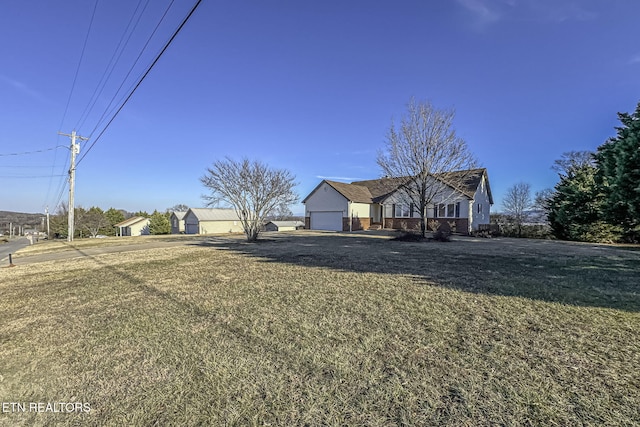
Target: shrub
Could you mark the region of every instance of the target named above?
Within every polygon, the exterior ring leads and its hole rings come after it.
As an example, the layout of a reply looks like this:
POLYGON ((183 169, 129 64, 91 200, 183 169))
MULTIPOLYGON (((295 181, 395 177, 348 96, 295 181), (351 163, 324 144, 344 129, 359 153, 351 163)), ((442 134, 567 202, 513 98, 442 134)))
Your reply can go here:
POLYGON ((448 231, 440 230, 433 233, 433 238, 435 241, 444 242, 450 242, 451 240, 451 233, 448 231))

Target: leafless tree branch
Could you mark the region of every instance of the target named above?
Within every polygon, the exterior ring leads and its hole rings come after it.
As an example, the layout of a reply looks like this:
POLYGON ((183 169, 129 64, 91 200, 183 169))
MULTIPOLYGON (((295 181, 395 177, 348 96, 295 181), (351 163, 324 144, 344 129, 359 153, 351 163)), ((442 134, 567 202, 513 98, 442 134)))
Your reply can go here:
POLYGON ((251 161, 246 158, 238 162, 227 157, 223 160, 216 161, 213 165, 201 179, 202 184, 209 189, 211 194, 203 196, 209 206, 218 205, 223 202, 233 207, 240 219, 248 241, 257 241, 261 226, 266 216, 279 206, 284 205, 288 206, 296 202, 298 197, 294 190, 296 185, 295 178, 289 171, 282 169, 272 169, 258 161, 251 161))
POLYGON ((407 112, 400 122, 399 128, 392 122, 386 138, 386 145, 384 150, 378 152, 377 162, 386 177, 406 178, 401 190, 408 203, 412 203, 419 210, 421 217, 421 230, 423 237, 426 232, 428 206, 435 202, 446 203, 447 199, 455 196, 452 190, 461 190, 472 168, 476 167, 476 160, 468 150, 466 142, 457 136, 453 127, 453 120, 456 113, 452 110, 438 110, 429 102, 418 103, 412 98, 407 107, 407 112))

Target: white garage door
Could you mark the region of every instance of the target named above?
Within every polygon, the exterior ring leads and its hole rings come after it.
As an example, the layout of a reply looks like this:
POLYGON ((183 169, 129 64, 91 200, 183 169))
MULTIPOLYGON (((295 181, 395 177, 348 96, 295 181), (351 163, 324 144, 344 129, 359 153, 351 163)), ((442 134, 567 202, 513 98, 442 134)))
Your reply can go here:
POLYGON ((310 228, 313 230, 321 230, 342 231, 342 212, 340 211, 335 212, 332 211, 328 212, 310 212, 310 228))

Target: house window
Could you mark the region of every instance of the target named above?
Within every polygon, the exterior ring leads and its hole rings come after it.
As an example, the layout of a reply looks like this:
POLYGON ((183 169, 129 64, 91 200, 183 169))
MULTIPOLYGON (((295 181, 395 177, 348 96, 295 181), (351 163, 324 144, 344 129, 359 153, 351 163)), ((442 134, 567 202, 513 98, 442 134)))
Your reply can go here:
POLYGON ((482 212, 483 214, 483 205, 479 203, 477 205, 477 213, 481 214, 482 212))
POLYGON ((411 211, 410 206, 405 204, 396 204, 395 207, 395 217, 398 218, 406 217, 410 217, 411 211))
POLYGON ((438 204, 437 216, 440 218, 460 218, 460 202, 453 204, 438 204))

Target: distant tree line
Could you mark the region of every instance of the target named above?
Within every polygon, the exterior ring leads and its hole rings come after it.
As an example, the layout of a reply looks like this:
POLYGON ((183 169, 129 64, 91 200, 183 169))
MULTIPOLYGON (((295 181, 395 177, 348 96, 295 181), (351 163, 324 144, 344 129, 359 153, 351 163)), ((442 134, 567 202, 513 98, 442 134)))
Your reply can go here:
MULTIPOLYGON (((112 236, 116 236, 116 230, 115 225, 129 218, 140 216, 150 219, 149 228, 151 234, 170 234, 171 230, 170 219, 171 212, 178 210, 187 210, 188 206, 180 204, 168 209, 164 212, 155 211, 151 214, 145 211, 139 211, 133 213, 113 208, 104 211, 100 208, 95 206, 88 209, 81 207, 76 207, 74 211, 75 223, 75 234, 74 238, 91 237, 95 237, 99 235, 112 236)), ((52 238, 66 238, 68 233, 68 213, 67 206, 62 204, 55 215, 51 215, 50 220, 50 233, 52 238)))

